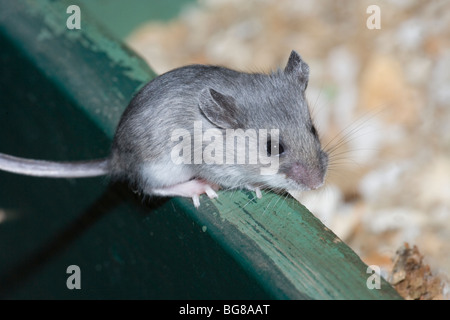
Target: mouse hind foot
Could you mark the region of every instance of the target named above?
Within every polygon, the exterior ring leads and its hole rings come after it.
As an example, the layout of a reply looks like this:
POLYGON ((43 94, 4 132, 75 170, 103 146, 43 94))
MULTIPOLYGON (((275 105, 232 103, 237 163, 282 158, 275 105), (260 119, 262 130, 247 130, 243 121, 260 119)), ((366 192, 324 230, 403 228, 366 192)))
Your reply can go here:
POLYGON ((219 186, 200 179, 194 179, 186 182, 181 183, 166 187, 153 189, 151 191, 152 194, 163 196, 174 196, 189 197, 193 199, 194 205, 197 209, 200 205, 199 195, 205 194, 211 199, 219 197, 216 192, 219 188, 219 186))

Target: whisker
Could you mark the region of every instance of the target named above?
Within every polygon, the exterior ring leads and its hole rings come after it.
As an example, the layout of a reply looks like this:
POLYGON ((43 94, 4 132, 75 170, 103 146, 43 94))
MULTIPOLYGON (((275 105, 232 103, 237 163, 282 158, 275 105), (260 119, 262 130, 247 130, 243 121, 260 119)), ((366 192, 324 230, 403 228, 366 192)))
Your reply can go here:
POLYGON ((330 149, 327 149, 330 145, 336 141, 336 139, 339 139, 336 145, 341 145, 341 144, 349 141, 349 137, 353 135, 362 128, 366 124, 380 114, 384 109, 383 109, 374 113, 368 112, 363 115, 355 121, 351 123, 337 133, 334 138, 329 141, 324 145, 323 149, 328 151, 337 148, 333 145, 330 149))

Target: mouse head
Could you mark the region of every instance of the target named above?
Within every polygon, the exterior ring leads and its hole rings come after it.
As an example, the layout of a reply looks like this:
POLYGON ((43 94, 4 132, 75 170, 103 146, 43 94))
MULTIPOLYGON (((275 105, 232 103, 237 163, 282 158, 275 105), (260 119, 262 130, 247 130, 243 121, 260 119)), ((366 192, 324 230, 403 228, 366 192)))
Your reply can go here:
POLYGON ((234 187, 246 185, 252 187, 263 187, 275 189, 306 190, 319 188, 323 184, 328 164, 328 155, 322 149, 317 130, 312 121, 305 95, 309 77, 309 68, 297 52, 292 51, 285 68, 271 74, 243 74, 224 92, 210 88, 203 90, 199 99, 199 106, 204 117, 215 127, 223 131, 226 137, 224 144, 226 157, 233 151, 233 160, 241 156, 245 163, 236 163, 226 162, 227 170, 222 170, 228 175, 223 177, 229 187, 234 187), (234 133, 235 144, 229 144, 229 132, 234 133), (232 145, 232 149, 226 147, 232 145))

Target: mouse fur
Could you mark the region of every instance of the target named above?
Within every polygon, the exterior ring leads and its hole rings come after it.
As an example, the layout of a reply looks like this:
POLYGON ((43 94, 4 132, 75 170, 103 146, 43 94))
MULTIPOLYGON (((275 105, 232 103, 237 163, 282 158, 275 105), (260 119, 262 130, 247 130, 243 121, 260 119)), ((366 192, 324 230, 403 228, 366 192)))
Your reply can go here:
MULTIPOLYGON (((0 169, 23 174, 47 177, 79 177, 109 174, 113 180, 126 180, 133 189, 145 194, 193 197, 195 206, 199 206, 198 195, 205 193, 212 198, 218 195, 214 192, 219 188, 245 188, 256 191, 260 196, 260 188, 279 190, 291 189, 300 190, 316 189, 323 184, 328 166, 328 155, 322 149, 319 137, 312 121, 305 95, 309 77, 309 68, 297 52, 292 51, 285 67, 268 74, 241 72, 218 66, 192 65, 179 68, 160 75, 143 87, 130 102, 118 123, 109 158, 83 162, 69 162, 65 163, 26 159, 0 154, 0 169), (259 150, 251 150, 270 154, 271 150, 266 150, 270 146, 282 152, 276 155, 279 166, 276 173, 268 175, 261 174, 261 163, 238 164, 234 163, 218 164, 201 163, 175 164, 171 158, 171 151, 178 142, 170 140, 174 130, 183 130, 193 136, 192 147, 204 149, 209 142, 195 138, 194 123, 200 123, 204 132, 213 129, 224 135, 231 129, 254 130, 278 130, 279 144, 273 136, 264 141, 252 141, 253 137, 247 137, 246 148, 250 145, 257 146, 259 150)), ((240 154, 246 150, 232 150, 240 154)))
POLYGON ((217 66, 193 65, 175 69, 164 74, 147 84, 130 103, 119 124, 112 148, 111 167, 111 174, 116 177, 125 179, 144 191, 162 187, 167 180, 166 174, 171 176, 170 183, 182 182, 190 178, 199 178, 229 188, 248 186, 267 186, 274 189, 298 189, 302 190, 318 188, 323 182, 329 157, 321 148, 320 141, 312 122, 304 92, 307 86, 309 75, 309 68, 297 52, 293 51, 284 70, 278 70, 270 74, 240 72, 217 66), (181 128, 188 130, 193 134, 191 124, 195 121, 201 121, 205 130, 211 128, 225 129, 276 128, 280 130, 280 138, 286 152, 280 158, 280 174, 263 177, 258 174, 259 165, 228 165, 192 164, 182 167, 173 165, 168 157, 171 133, 174 129, 181 128))

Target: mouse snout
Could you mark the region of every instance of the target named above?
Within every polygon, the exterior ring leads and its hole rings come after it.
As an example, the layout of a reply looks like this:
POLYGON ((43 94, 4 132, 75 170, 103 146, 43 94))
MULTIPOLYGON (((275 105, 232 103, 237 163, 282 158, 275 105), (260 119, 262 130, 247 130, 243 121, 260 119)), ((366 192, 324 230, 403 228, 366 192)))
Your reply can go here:
POLYGON ((325 174, 324 170, 319 167, 313 166, 307 166, 301 163, 293 164, 288 173, 288 177, 296 182, 305 186, 311 189, 316 189, 323 185, 324 181, 325 174))

